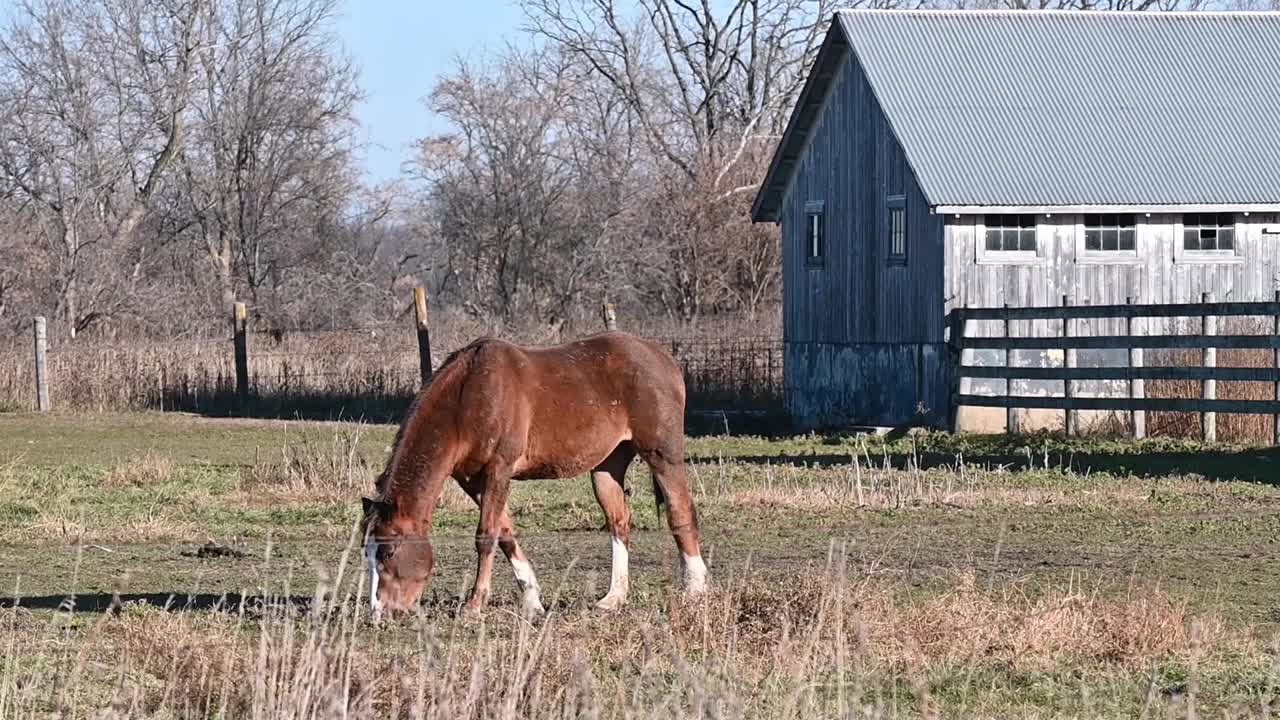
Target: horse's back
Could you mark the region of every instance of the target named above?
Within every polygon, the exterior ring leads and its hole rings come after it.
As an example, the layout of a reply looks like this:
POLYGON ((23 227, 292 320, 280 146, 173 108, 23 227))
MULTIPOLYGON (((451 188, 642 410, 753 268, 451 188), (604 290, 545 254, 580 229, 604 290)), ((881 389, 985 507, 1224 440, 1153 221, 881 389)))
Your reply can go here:
POLYGON ((518 477, 551 477, 577 474, 602 461, 620 443, 634 439, 639 445, 682 443, 685 394, 680 368, 659 345, 622 332, 610 331, 554 346, 529 348, 498 340, 488 340, 478 343, 470 370, 464 411, 472 420, 464 424, 480 435, 501 438, 498 442, 519 446, 518 477))

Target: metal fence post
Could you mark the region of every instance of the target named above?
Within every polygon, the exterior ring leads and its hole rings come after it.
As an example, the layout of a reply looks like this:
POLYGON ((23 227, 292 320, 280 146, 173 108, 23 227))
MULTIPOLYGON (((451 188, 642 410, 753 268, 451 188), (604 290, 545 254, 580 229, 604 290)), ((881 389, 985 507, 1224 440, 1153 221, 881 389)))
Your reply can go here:
POLYGON ((233 308, 234 355, 236 378, 237 396, 241 404, 247 403, 249 394, 249 376, 247 362, 247 308, 243 302, 235 302, 233 308))
MULTIPOLYGON (((1216 442, 1216 411, 1203 411, 1202 416, 1202 425, 1203 439, 1207 442, 1216 442)), ((1202 335, 1209 336, 1217 334, 1217 317, 1206 313, 1202 318, 1202 335)), ((1207 378, 1202 381, 1202 399, 1209 400, 1216 400, 1216 379, 1207 378)), ((1203 367, 1208 368, 1216 368, 1216 348, 1206 347, 1203 351, 1203 367)), ((1207 304, 1213 302, 1214 297, 1212 293, 1205 292, 1202 297, 1202 302, 1207 304)))
POLYGON ((47 412, 50 408, 47 359, 47 327, 46 318, 42 316, 35 316, 33 324, 34 337, 35 373, 37 396, 37 409, 41 412, 47 412))
POLYGON ((433 373, 430 340, 430 336, 425 295, 425 289, 421 287, 415 287, 413 291, 417 340, 420 362, 420 375, 422 384, 426 384, 430 379, 433 373))
MULTIPOLYGON (((1134 439, 1141 439, 1146 437, 1146 414, 1144 410, 1132 409, 1130 413, 1130 421, 1134 439)), ((1145 385, 1142 379, 1131 376, 1129 383, 1129 399, 1145 399, 1145 385)), ((1130 368, 1142 368, 1144 364, 1143 348, 1139 347, 1131 347, 1128 360, 1130 368)), ((1126 317, 1126 333, 1130 338, 1134 337, 1135 316, 1131 314, 1126 317)), ((1126 302, 1130 305, 1134 304, 1134 297, 1129 297, 1126 302)))

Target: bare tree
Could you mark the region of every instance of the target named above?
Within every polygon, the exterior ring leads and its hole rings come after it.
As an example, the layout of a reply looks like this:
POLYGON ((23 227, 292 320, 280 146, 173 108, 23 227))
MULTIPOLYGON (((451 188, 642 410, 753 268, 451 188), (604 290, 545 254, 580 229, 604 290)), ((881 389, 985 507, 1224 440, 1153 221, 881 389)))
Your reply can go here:
POLYGON ((424 209, 440 219, 432 224, 433 248, 446 268, 445 283, 475 314, 508 320, 525 313, 553 323, 561 321, 589 288, 598 288, 608 274, 608 224, 616 215, 630 161, 623 140, 627 115, 601 96, 581 91, 589 80, 559 51, 512 53, 488 67, 460 63, 455 73, 441 81, 430 97, 431 107, 454 123, 456 135, 422 140, 415 173, 429 185, 424 209))
POLYGON ((52 220, 58 283, 57 314, 72 337, 103 316, 104 299, 125 287, 117 279, 94 278, 89 296, 82 299, 82 279, 94 269, 86 254, 107 256, 134 241, 134 234, 183 141, 193 62, 200 50, 199 25, 203 3, 198 0, 23 0, 15 9, 11 24, 0 34, 0 117, 0 179, 7 191, 38 207, 52 220))
POLYGON ((225 310, 243 288, 256 300, 263 287, 278 283, 281 270, 302 260, 297 254, 317 247, 311 241, 317 228, 330 224, 355 195, 357 183, 352 164, 355 124, 353 113, 360 96, 352 63, 338 53, 336 40, 327 28, 337 12, 337 0, 233 0, 208 8, 203 25, 206 43, 212 50, 200 56, 190 141, 181 153, 180 200, 193 221, 197 248, 207 259, 225 310))
POLYGON ((531 31, 553 43, 606 81, 623 99, 649 150, 649 202, 662 211, 648 217, 647 239, 661 248, 646 266, 652 277, 644 283, 655 300, 673 314, 691 321, 707 310, 745 309, 753 313, 776 286, 777 234, 745 228, 744 218, 750 195, 759 182, 767 152, 779 135, 819 46, 835 1, 739 0, 726 4, 680 0, 640 0, 636 5, 610 0, 523 0, 531 31), (751 246, 742 253, 744 238, 751 246))
POLYGON ((609 81, 627 101, 653 150, 691 180, 709 174, 717 191, 751 143, 780 130, 820 42, 834 0, 739 0, 713 8, 711 3, 680 0, 638 0, 639 14, 630 11, 632 4, 611 0, 522 0, 531 31, 556 43, 609 81))

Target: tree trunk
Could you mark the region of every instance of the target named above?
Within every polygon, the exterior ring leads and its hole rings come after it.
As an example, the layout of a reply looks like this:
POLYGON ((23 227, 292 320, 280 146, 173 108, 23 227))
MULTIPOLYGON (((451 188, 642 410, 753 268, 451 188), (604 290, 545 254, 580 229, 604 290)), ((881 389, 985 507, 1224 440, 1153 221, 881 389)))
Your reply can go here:
POLYGON ((63 317, 70 338, 74 340, 76 336, 78 305, 78 283, 72 268, 72 274, 65 280, 63 292, 63 317))
POLYGON ((221 298, 222 311, 225 317, 231 312, 236 300, 235 296, 231 249, 230 245, 224 233, 221 243, 221 251, 215 259, 216 268, 221 298))
POLYGON ((63 247, 65 264, 63 274, 61 306, 61 315, 71 339, 76 337, 79 307, 78 300, 78 285, 79 237, 74 225, 74 213, 63 213, 61 218, 63 247))

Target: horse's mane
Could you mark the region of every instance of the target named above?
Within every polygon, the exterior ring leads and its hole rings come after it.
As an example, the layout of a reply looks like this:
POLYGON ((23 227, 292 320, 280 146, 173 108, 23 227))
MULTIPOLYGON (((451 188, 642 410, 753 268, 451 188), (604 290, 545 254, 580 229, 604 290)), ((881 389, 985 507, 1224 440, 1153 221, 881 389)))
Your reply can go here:
POLYGON ((398 428, 392 446, 392 455, 383 471, 375 480, 375 492, 379 498, 385 495, 384 483, 402 446, 405 435, 412 421, 418 414, 421 407, 429 396, 433 398, 444 388, 458 369, 462 369, 462 363, 468 365, 481 345, 493 338, 485 336, 477 339, 446 356, 439 367, 416 395, 398 428))

